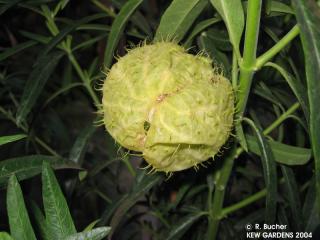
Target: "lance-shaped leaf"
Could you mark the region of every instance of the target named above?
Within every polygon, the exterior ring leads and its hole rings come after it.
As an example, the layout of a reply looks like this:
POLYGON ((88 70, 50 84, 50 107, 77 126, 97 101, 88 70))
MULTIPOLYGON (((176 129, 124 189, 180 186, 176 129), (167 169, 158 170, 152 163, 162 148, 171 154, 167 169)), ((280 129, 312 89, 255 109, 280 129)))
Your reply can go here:
POLYGON ((41 92, 47 81, 50 77, 59 61, 63 55, 63 52, 53 52, 38 59, 33 70, 31 72, 27 80, 22 97, 20 101, 20 105, 17 111, 17 123, 20 124, 25 121, 26 117, 30 112, 37 100, 41 92))
POLYGON ((315 163, 315 171, 317 195, 317 201, 320 202, 320 129, 320 88, 320 83, 319 79, 320 73, 320 31, 319 27, 320 23, 320 8, 314 0, 307 0, 303 1, 297 0, 293 0, 296 16, 301 32, 300 34, 304 51, 306 71, 309 106, 310 117, 309 121, 310 137, 315 163))
POLYGON ((108 35, 107 46, 105 52, 104 59, 104 63, 105 67, 109 68, 111 65, 113 57, 113 55, 118 43, 125 28, 126 24, 131 16, 143 1, 144 0, 129 0, 121 9, 113 23, 111 29, 109 36, 108 35))
POLYGON ((42 171, 42 185, 43 203, 45 212, 45 216, 47 223, 50 239, 64 239, 68 236, 77 233, 66 201, 53 172, 50 166, 47 162, 44 161, 42 171))
POLYGON ((241 0, 210 0, 210 1, 214 7, 216 9, 223 19, 226 25, 229 35, 230 41, 232 44, 236 52, 239 53, 239 46, 244 27, 244 14, 242 6, 241 0))
POLYGON ((177 42, 181 41, 184 36, 191 26, 195 20, 204 9, 208 2, 207 0, 187 0, 189 1, 181 0, 174 0, 166 10, 161 19, 160 24, 156 32, 155 41, 160 41, 164 40, 168 41, 173 40, 177 42))
POLYGON ((32 227, 30 221, 23 198, 23 194, 17 179, 13 174, 9 180, 7 192, 7 208, 9 220, 10 230, 11 235, 14 239, 25 240, 36 240, 36 238, 32 227))
POLYGON ((29 155, 31 156, 26 156, 8 159, 0 161, 0 187, 3 187, 7 182, 9 178, 12 174, 15 174, 19 181, 29 178, 41 173, 42 167, 43 162, 48 162, 53 168, 57 169, 68 168, 79 169, 79 167, 74 163, 70 161, 67 161, 61 158, 44 155, 29 155))

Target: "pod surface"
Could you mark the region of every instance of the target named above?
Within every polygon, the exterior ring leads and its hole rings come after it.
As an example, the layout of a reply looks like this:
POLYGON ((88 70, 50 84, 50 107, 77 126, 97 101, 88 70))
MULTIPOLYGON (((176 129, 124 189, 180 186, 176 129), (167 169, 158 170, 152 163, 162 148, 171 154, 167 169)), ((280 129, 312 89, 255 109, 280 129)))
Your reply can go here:
POLYGON ((132 49, 112 67, 103 85, 103 103, 104 123, 107 130, 118 143, 128 149, 141 152, 146 161, 157 171, 171 172, 183 170, 194 166, 214 156, 219 150, 229 137, 233 122, 234 102, 231 83, 215 70, 210 59, 206 57, 189 54, 180 46, 174 43, 161 42, 132 49))

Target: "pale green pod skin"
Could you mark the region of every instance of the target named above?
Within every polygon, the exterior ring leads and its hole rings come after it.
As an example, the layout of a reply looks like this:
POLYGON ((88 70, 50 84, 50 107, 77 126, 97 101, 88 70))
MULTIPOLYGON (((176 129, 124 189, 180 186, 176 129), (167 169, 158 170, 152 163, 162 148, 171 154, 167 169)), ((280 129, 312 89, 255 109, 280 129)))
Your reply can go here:
POLYGON ((216 155, 229 136, 233 124, 234 100, 231 85, 228 80, 212 68, 212 61, 207 57, 188 54, 182 47, 174 43, 162 42, 149 45, 145 45, 132 50, 112 67, 103 85, 103 104, 104 122, 107 130, 118 143, 128 149, 141 152, 146 161, 157 171, 171 172, 183 170, 194 166, 216 155))

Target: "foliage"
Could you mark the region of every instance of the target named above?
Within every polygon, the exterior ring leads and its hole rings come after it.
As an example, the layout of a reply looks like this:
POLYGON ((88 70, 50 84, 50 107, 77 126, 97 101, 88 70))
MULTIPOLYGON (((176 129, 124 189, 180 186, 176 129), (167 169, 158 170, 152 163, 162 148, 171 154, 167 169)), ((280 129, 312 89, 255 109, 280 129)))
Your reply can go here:
MULTIPOLYGON (((101 227, 94 229, 87 229, 81 233, 77 233, 72 219, 65 199, 63 195, 52 170, 48 162, 44 162, 42 168, 42 188, 44 211, 45 215, 33 201, 32 201, 35 221, 40 230, 42 239, 50 240, 57 239, 81 239, 96 240, 103 239, 109 232, 111 228, 105 227, 101 227)), ((7 204, 10 232, 13 239, 20 239, 31 240, 36 238, 33 228, 30 221, 23 197, 21 188, 15 175, 12 175, 8 181, 7 194, 7 204)), ((3 233, 4 237, 10 238, 9 234, 3 233)))
POLYGON ((287 231, 310 231, 315 239, 319 238, 320 224, 320 210, 317 204, 320 200, 320 119, 319 115, 320 35, 319 29, 320 17, 319 1, 311 0, 247 0, 189 0, 92 0, 88 1, 54 0, 0 0, 0 131, 0 239, 11 239, 8 233, 17 239, 55 239, 68 236, 67 239, 102 239, 108 230, 105 226, 111 226, 109 238, 116 239, 240 239, 246 235, 245 224, 274 223, 287 225, 287 231), (234 132, 221 153, 198 171, 191 169, 178 172, 169 178, 159 173, 148 174, 144 160, 136 153, 119 147, 100 124, 101 95, 100 86, 109 68, 132 47, 144 41, 148 43, 163 39, 173 40, 188 48, 190 53, 196 54, 200 51, 211 57, 232 84, 237 102, 234 132), (49 165, 56 169, 61 191, 49 165), (80 234, 74 230, 89 227, 80 234), (92 229, 95 223, 101 228, 92 229), (41 192, 41 171, 42 175, 42 198, 41 192), (23 201, 23 197, 34 201, 23 201))

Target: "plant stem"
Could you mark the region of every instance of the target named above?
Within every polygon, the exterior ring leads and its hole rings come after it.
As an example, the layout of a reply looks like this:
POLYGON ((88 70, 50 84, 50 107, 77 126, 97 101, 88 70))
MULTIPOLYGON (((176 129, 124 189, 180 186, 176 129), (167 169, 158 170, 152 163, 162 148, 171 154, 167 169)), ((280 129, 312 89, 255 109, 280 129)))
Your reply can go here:
MULTIPOLYGON (((243 115, 248 97, 253 75, 253 71, 256 59, 256 53, 258 38, 262 0, 249 0, 248 3, 245 38, 243 57, 242 61, 240 64, 240 73, 238 93, 237 101, 238 113, 237 119, 241 119, 243 115)), ((220 220, 222 216, 222 210, 226 186, 233 166, 234 159, 243 151, 242 148, 236 148, 235 143, 226 157, 222 167, 216 174, 216 181, 212 207, 210 209, 208 229, 208 240, 216 239, 220 220)), ((235 86, 237 74, 236 73, 236 68, 233 63, 232 80, 232 84, 235 86)))
MULTIPOLYGON (((233 166, 234 160, 244 151, 242 147, 236 148, 234 145, 227 156, 223 165, 221 169, 216 173, 215 186, 216 186, 214 194, 213 202, 208 202, 209 211, 208 222, 208 240, 216 239, 216 237, 220 220, 228 214, 246 206, 262 198, 266 195, 266 189, 264 189, 237 203, 228 207, 223 208, 223 204, 226 186, 233 166)), ((287 116, 291 114, 298 109, 300 105, 297 101, 295 104, 294 104, 268 127, 262 132, 266 135, 269 134, 285 120, 287 116)), ((280 183, 284 182, 284 178, 280 178, 280 183)), ((211 200, 211 196, 208 196, 208 200, 211 200)))
POLYGON ((125 156, 123 159, 123 161, 125 164, 131 175, 134 177, 136 176, 136 172, 134 168, 132 166, 128 158, 128 156, 125 156))
POLYGON ((259 57, 258 57, 256 61, 255 68, 257 70, 261 68, 267 62, 272 58, 279 52, 289 43, 299 34, 300 30, 298 26, 299 25, 295 25, 285 36, 281 39, 270 49, 259 57))
POLYGON ((237 83, 238 79, 238 65, 237 56, 235 52, 236 51, 233 51, 232 64, 232 83, 233 89, 236 89, 237 87, 238 81, 237 83))
POLYGON ((75 58, 72 52, 73 51, 66 50, 68 54, 69 59, 79 76, 82 81, 88 92, 95 104, 98 109, 101 104, 96 94, 93 90, 90 79, 85 75, 79 64, 75 58))
POLYGON ((107 196, 105 195, 107 194, 105 194, 98 189, 96 187, 93 191, 97 194, 104 200, 109 204, 113 203, 112 202, 112 200, 107 196))
POLYGON ((266 195, 267 191, 266 188, 252 195, 247 198, 244 199, 239 202, 227 207, 222 210, 222 215, 225 216, 246 206, 262 198, 266 195))
MULTIPOLYGON (((230 213, 242 208, 262 198, 266 195, 266 188, 258 192, 239 202, 228 207, 224 208, 220 211, 220 218, 224 217, 230 213)), ((262 133, 266 135, 270 133, 283 122, 286 118, 288 116, 294 112, 299 108, 300 104, 296 102, 285 112, 278 118, 268 127, 262 133)), ((244 150, 242 148, 238 148, 236 156, 240 155, 244 150)), ((279 184, 284 183, 284 178, 280 178, 279 184)))
MULTIPOLYGON (((18 125, 15 118, 7 111, 4 108, 0 107, 0 113, 2 113, 5 117, 16 125, 16 127, 20 128, 22 130, 27 134, 28 132, 28 128, 22 125, 18 125)), ((47 144, 42 140, 38 137, 35 137, 35 141, 46 150, 54 156, 58 157, 62 157, 60 155, 47 144)))
POLYGON ((245 40, 244 44, 243 59, 240 65, 240 73, 237 104, 239 115, 238 117, 242 117, 245 109, 251 85, 253 75, 254 71, 254 67, 256 59, 256 52, 258 40, 258 36, 260 23, 260 19, 262 0, 249 0, 248 3, 246 25, 245 40))
POLYGON ((112 10, 102 3, 100 1, 96 0, 92 0, 90 1, 103 11, 107 13, 110 17, 115 18, 116 16, 116 15, 112 10))
POLYGON ((35 141, 41 146, 48 152, 52 154, 52 155, 57 157, 61 157, 60 155, 47 144, 42 140, 38 137, 35 137, 35 141))
POLYGON ((240 148, 236 148, 236 144, 234 144, 226 157, 224 162, 222 168, 216 172, 215 177, 215 188, 213 200, 212 205, 210 202, 209 206, 212 206, 209 210, 208 222, 208 235, 206 239, 211 240, 215 239, 217 234, 220 220, 222 217, 222 211, 225 192, 226 188, 233 166, 234 160, 239 154, 239 150, 243 150, 240 148))
MULTIPOLYGON (((239 202, 232 205, 224 208, 222 211, 222 213, 223 217, 227 216, 227 215, 244 207, 256 201, 257 201, 266 196, 267 190, 265 187, 264 189, 263 189, 244 199, 239 202)), ((283 184, 285 181, 286 180, 282 177, 279 181, 280 184, 283 184)))
POLYGON ((270 133, 278 126, 290 115, 298 109, 300 105, 299 102, 296 102, 285 112, 280 116, 270 125, 262 132, 266 135, 268 135, 270 133))

